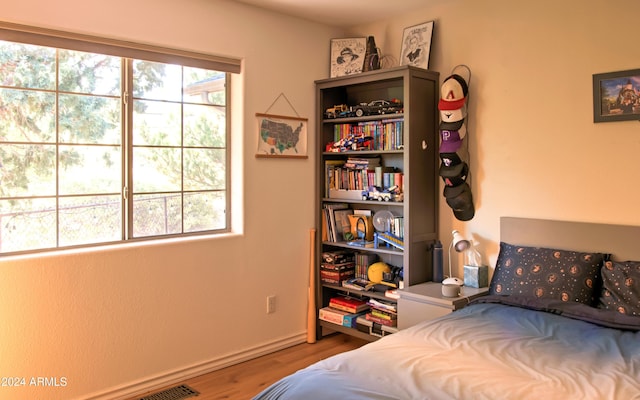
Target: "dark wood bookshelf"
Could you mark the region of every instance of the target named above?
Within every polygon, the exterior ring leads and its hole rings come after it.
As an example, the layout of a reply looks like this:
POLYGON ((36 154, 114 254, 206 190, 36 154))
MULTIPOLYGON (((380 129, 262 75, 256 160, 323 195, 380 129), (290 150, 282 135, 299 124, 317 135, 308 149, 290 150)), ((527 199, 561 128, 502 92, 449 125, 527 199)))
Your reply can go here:
MULTIPOLYGON (((349 290, 341 286, 323 283, 320 278, 320 268, 323 252, 344 249, 378 254, 378 259, 392 266, 403 268, 403 287, 430 281, 432 277, 430 249, 438 234, 439 178, 438 173, 439 161, 438 156, 439 146, 438 127, 439 73, 409 66, 402 66, 349 76, 325 79, 316 81, 316 103, 317 193, 315 206, 317 231, 316 250, 316 303, 319 309, 328 305, 330 297, 338 293, 394 301, 378 292, 349 290), (391 166, 403 174, 403 201, 379 201, 328 197, 326 169, 326 160, 346 160, 350 157, 380 157, 383 166, 391 166), (349 245, 345 242, 322 241, 322 230, 325 204, 344 203, 353 209, 369 209, 374 214, 382 210, 390 211, 394 216, 403 217, 404 234, 402 250, 392 247, 373 248, 349 245), (387 150, 326 151, 327 145, 335 140, 335 125, 355 124, 389 120, 402 118, 402 137, 395 143, 401 143, 401 147, 387 150), (325 118, 325 110, 341 104, 352 106, 381 99, 385 100, 398 99, 403 102, 403 113, 397 113, 329 118, 325 118)), ((319 320, 317 335, 318 339, 334 330, 369 340, 376 340, 376 336, 366 334, 354 328, 345 327, 319 320)))

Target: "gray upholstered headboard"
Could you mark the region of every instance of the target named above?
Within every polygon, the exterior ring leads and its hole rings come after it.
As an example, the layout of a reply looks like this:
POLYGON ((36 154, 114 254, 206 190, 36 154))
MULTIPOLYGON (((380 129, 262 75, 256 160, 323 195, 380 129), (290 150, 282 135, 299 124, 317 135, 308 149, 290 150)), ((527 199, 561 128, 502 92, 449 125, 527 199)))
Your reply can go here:
POLYGON ((581 222, 535 219, 512 217, 500 217, 500 231, 501 241, 516 245, 556 248, 560 249, 609 253, 613 254, 613 259, 621 261, 632 260, 640 260, 640 226, 617 225, 581 222))

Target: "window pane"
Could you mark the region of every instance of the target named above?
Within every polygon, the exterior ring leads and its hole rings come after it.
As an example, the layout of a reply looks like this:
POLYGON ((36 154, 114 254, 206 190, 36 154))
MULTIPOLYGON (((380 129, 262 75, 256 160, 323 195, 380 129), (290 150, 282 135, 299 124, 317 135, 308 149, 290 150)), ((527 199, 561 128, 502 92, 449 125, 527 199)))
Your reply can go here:
POLYGON ((170 148, 145 148, 135 147, 133 150, 133 191, 138 194, 143 193, 173 191, 181 191, 181 153, 180 149, 170 148))
POLYGON ((184 150, 184 190, 204 190, 225 189, 226 185, 225 164, 225 151, 220 149, 190 149, 188 148, 184 150))
POLYGON ((133 237, 140 237, 182 233, 182 198, 180 194, 156 194, 154 195, 138 195, 134 196, 134 208, 133 237))
POLYGON ((56 50, 51 48, 25 44, 13 43, 4 41, 0 41, 0 85, 26 88, 55 90, 55 60, 56 50))
POLYGON ((184 67, 184 97, 183 101, 191 103, 213 104, 223 106, 225 105, 225 93, 226 75, 220 72, 194 68, 184 67))
POLYGON ((55 195, 56 186, 55 177, 55 145, 5 144, 0 147, 0 160, 2 164, 0 191, 3 197, 38 196, 50 196, 55 195))
POLYGON ((155 101, 142 101, 136 100, 134 103, 133 126, 133 145, 140 145, 180 146, 182 142, 181 135, 181 105, 178 103, 170 103, 155 101))
POLYGON ((65 145, 60 147, 59 164, 60 162, 59 177, 60 181, 59 188, 61 195, 77 194, 120 193, 122 188, 121 175, 121 148, 117 146, 89 146, 65 145))
POLYGON ((225 108, 211 106, 195 105, 184 105, 184 140, 185 146, 208 147, 217 147, 221 148, 226 147, 226 121, 225 108))
POLYGON ((120 144, 122 135, 120 98, 97 97, 93 96, 67 95, 61 94, 59 98, 60 113, 59 118, 60 142, 69 143, 87 143, 120 144))
POLYGON ((146 99, 172 101, 182 101, 182 67, 178 65, 174 65, 144 61, 133 60, 133 78, 134 82, 133 97, 140 99, 146 99))
POLYGON ((196 232, 208 230, 217 230, 226 228, 226 205, 225 192, 206 192, 204 193, 188 193, 184 195, 185 203, 184 207, 185 211, 185 218, 184 228, 185 232, 196 232))
POLYGON ((0 253, 35 250, 75 245, 120 241, 127 237, 151 237, 192 232, 228 230, 228 169, 227 72, 123 58, 94 53, 0 41, 0 200, 0 253), (124 92, 130 92, 133 100, 127 104, 122 101, 124 92), (123 186, 129 187, 131 195, 125 200, 122 195, 123 186), (133 221, 126 233, 124 221, 133 221))
POLYGON ((69 92, 119 96, 121 91, 121 59, 117 57, 77 51, 63 50, 59 50, 59 90, 69 92))
POLYGON ((0 141, 33 142, 55 142, 55 94, 24 90, 0 89, 0 134, 0 141))
POLYGON ((122 239, 122 203, 119 195, 112 196, 99 196, 64 198, 60 198, 59 227, 60 245, 64 246, 115 241, 122 239))
POLYGON ((55 211, 56 203, 54 198, 47 199, 7 200, 0 201, 0 252, 11 252, 45 248, 52 248, 56 246, 56 215, 55 211))

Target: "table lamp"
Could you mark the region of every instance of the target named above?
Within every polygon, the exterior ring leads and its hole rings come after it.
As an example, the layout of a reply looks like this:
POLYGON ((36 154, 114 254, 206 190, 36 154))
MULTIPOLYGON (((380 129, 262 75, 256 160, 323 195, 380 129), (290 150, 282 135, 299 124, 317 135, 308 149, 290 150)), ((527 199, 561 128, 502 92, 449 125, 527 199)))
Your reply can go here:
POLYGON ((448 259, 449 267, 449 277, 445 279, 442 283, 446 285, 447 284, 452 284, 460 286, 463 286, 464 282, 462 279, 452 276, 451 263, 451 251, 453 247, 457 253, 459 253, 464 251, 470 247, 470 242, 461 235, 457 230, 453 230, 452 233, 453 238, 450 244, 449 249, 449 261, 448 259))

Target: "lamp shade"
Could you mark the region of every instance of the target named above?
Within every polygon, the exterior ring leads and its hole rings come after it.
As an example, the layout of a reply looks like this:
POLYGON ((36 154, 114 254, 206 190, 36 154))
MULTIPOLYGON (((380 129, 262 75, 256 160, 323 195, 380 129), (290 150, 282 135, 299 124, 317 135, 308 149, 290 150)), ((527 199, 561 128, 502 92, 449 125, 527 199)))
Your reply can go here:
POLYGON ((471 244, 470 244, 469 240, 465 239, 457 230, 453 230, 452 232, 453 238, 452 244, 454 248, 457 252, 462 252, 469 248, 471 244))

